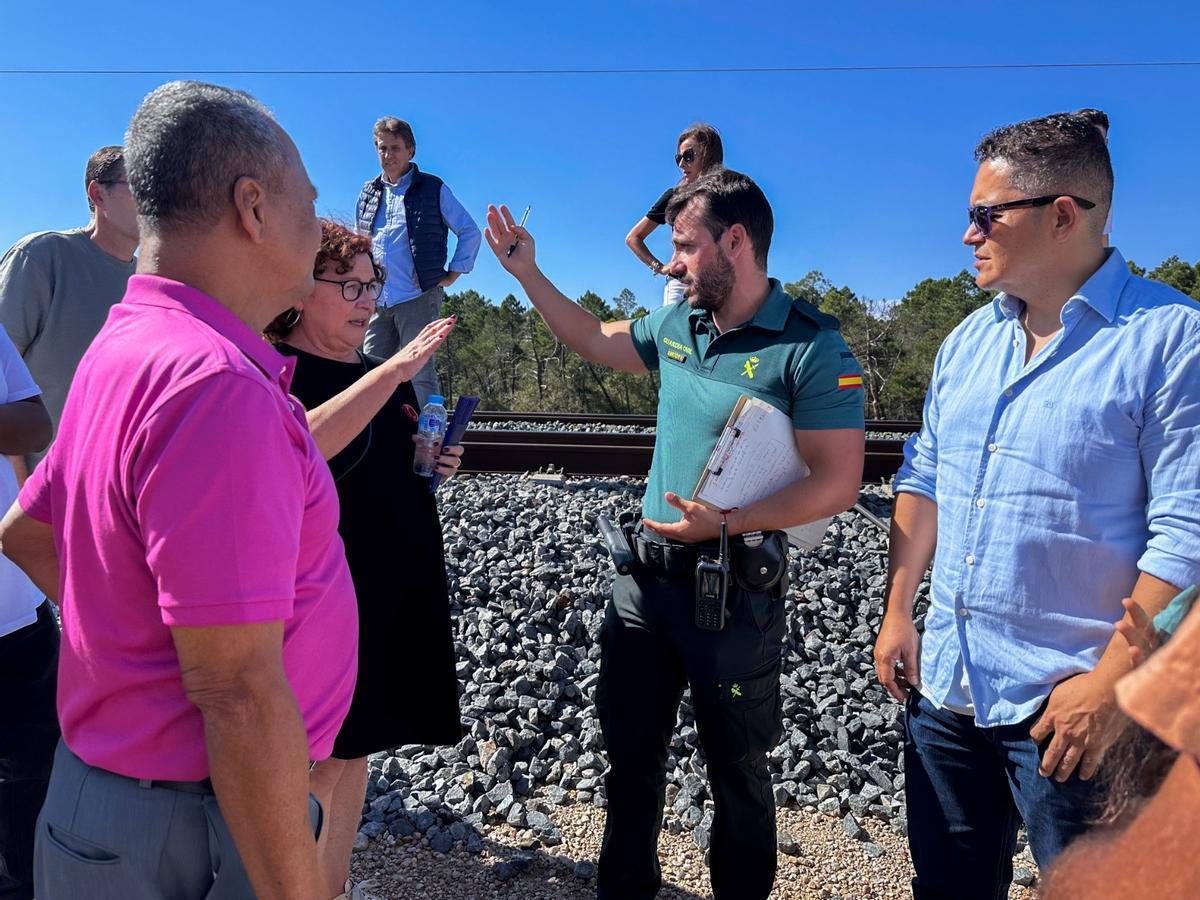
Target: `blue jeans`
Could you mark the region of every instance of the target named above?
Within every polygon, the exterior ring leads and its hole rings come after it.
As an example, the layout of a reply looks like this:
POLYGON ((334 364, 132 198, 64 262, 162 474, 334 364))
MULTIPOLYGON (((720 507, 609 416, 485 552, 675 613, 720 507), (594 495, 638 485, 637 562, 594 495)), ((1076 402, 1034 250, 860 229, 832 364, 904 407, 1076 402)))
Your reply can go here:
POLYGON ((1086 831, 1099 811, 1100 791, 1097 780, 1083 781, 1075 773, 1063 784, 1037 773, 1041 752, 1028 731, 1041 712, 1018 724, 992 727, 978 727, 973 718, 935 707, 929 700, 915 692, 909 698, 906 717, 905 772, 909 842, 914 868, 913 893, 915 900, 971 900, 975 898, 1006 898, 1012 877, 1012 862, 1019 823, 1024 820, 1034 858, 1043 870, 1074 839, 1086 831))

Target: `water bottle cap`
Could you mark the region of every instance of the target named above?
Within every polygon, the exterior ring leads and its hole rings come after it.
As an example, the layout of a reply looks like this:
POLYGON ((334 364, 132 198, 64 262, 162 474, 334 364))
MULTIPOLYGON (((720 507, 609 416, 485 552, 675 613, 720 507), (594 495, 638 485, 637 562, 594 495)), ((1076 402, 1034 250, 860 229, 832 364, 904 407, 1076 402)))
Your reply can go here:
POLYGON ((444 405, 444 398, 440 395, 434 394, 429 395, 427 403, 429 404, 444 405))

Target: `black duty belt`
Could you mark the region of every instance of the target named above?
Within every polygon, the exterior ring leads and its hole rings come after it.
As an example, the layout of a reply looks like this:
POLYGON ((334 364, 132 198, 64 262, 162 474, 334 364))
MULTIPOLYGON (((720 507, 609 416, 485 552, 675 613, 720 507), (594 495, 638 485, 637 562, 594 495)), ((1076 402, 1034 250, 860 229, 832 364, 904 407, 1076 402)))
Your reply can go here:
POLYGON ((693 578, 698 560, 700 556, 717 557, 718 548, 716 542, 706 542, 698 544, 665 543, 647 539, 639 533, 633 533, 633 548, 640 563, 646 568, 663 575, 693 578))

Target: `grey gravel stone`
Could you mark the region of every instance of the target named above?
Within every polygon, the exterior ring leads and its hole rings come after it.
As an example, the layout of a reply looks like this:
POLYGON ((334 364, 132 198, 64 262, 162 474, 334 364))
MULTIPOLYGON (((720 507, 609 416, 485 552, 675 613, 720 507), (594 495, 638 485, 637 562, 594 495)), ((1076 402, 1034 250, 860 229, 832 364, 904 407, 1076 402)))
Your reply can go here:
POLYGON ((798 844, 789 831, 780 831, 777 835, 777 843, 779 851, 786 855, 798 855, 800 851, 798 844))
MULTIPOLYGON (((645 481, 619 478, 570 478, 558 484, 534 484, 515 476, 458 477, 439 492, 458 674, 464 689, 460 705, 467 737, 453 747, 408 746, 371 757, 362 835, 445 832, 461 821, 477 828, 505 820, 543 840, 555 838, 539 816, 570 801, 604 807, 606 759, 593 701, 599 673, 598 635, 613 577, 612 566, 594 528, 595 517, 637 511, 645 481)), ((858 513, 836 516, 821 547, 789 558, 790 587, 783 601, 786 630, 781 685, 784 738, 768 758, 776 803, 783 808, 813 807, 841 820, 848 811, 859 826, 876 817, 903 831, 902 710, 877 686, 870 650, 881 618, 887 537, 858 513)), ((669 812, 664 825, 708 841, 710 793, 690 696, 685 693, 667 771, 669 812)), ((890 517, 890 492, 868 486, 859 501, 884 521, 890 517)), ((916 618, 922 621, 929 593, 927 580, 917 590, 916 618)))
POLYGON ((1013 882, 1018 885, 1025 886, 1032 886, 1036 880, 1034 872, 1028 868, 1023 866, 1019 866, 1014 869, 1013 878, 1013 882))
POLYGON ((583 880, 589 880, 595 876, 596 868, 591 861, 582 860, 574 864, 573 872, 576 877, 583 880))
POLYGON ((869 836, 867 832, 856 820, 852 814, 847 813, 842 822, 844 832, 852 839, 865 841, 869 836))

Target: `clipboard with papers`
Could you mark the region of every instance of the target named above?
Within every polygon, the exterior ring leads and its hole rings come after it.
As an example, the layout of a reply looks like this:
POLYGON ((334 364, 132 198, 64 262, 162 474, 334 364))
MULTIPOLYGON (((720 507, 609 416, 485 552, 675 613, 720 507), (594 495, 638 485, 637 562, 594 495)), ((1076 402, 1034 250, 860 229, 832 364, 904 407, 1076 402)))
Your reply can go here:
MULTIPOLYGON (((735 406, 697 484, 692 500, 714 509, 728 509, 742 507, 768 496, 808 475, 810 470, 795 446, 794 429, 789 416, 767 402, 742 395, 735 406)), ((817 521, 785 529, 790 544, 809 551, 820 544, 832 518, 828 517, 817 521)))

